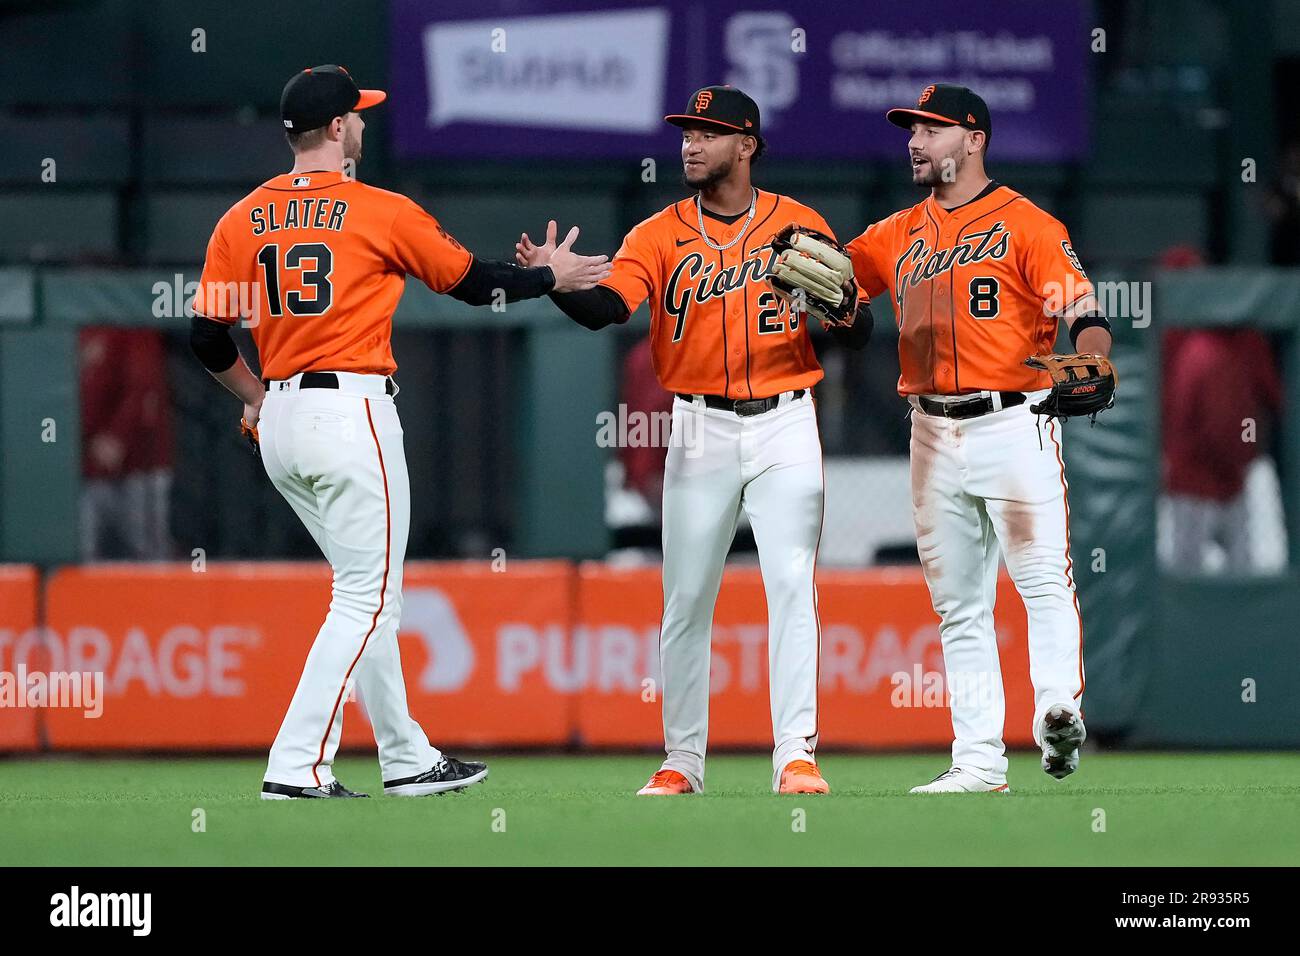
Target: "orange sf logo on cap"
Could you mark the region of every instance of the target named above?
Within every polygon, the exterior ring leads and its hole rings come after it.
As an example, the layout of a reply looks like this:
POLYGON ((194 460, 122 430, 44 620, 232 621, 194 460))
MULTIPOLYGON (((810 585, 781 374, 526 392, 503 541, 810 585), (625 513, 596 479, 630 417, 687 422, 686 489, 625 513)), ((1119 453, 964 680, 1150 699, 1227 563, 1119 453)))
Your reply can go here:
POLYGON ((927 102, 935 90, 935 85, 932 84, 926 87, 923 91, 917 103, 918 107, 927 102))
POLYGON ((697 113, 705 112, 711 102, 713 95, 711 91, 707 90, 703 90, 698 93, 695 104, 695 109, 697 113))

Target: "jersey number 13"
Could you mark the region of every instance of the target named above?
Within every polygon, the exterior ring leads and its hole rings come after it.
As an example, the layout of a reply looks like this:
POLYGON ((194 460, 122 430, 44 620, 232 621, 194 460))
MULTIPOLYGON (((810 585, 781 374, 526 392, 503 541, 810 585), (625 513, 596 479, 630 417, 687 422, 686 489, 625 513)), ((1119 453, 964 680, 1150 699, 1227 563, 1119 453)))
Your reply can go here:
POLYGON ((332 251, 323 242, 297 243, 284 252, 283 269, 300 272, 303 289, 312 288, 313 296, 305 297, 303 292, 290 291, 282 296, 280 278, 280 250, 278 244, 269 244, 262 247, 256 256, 261 268, 271 316, 283 316, 286 305, 290 314, 297 316, 316 316, 324 314, 332 304, 332 286, 330 281, 333 265, 332 251))

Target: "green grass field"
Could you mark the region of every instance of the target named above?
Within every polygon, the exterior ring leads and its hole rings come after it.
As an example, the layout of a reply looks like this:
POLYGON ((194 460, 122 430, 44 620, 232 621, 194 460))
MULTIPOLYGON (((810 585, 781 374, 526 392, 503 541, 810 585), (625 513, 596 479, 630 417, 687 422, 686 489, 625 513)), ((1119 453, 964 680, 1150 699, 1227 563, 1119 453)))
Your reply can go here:
MULTIPOLYGON (((905 790, 947 767, 943 755, 823 755, 822 768, 835 791, 828 797, 777 797, 768 791, 770 764, 763 756, 710 757, 707 794, 683 798, 637 798, 631 794, 658 764, 654 756, 500 756, 490 759, 491 777, 465 793, 410 800, 263 802, 256 798, 264 765, 261 759, 17 759, 0 761, 0 862, 9 865, 379 865, 614 864, 641 865, 755 864, 814 865, 1234 865, 1295 864, 1300 858, 1300 754, 1085 754, 1080 772, 1061 783, 1041 773, 1034 753, 1012 756, 1011 796, 912 797, 905 790), (205 812, 206 833, 191 830, 196 808, 205 812), (1098 811, 1104 811, 1105 832, 1093 832, 1098 811), (802 810, 804 831, 794 832, 802 810)), ((337 763, 338 776, 352 788, 382 794, 374 759, 350 755, 337 763)))

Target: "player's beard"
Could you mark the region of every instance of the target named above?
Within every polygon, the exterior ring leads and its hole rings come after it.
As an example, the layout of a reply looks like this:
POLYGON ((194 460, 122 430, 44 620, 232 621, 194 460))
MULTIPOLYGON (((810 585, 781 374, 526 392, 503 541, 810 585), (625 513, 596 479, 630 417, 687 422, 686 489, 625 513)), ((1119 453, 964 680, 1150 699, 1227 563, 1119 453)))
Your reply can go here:
POLYGON ((933 188, 945 182, 944 177, 945 163, 950 160, 952 172, 949 181, 955 182, 957 176, 964 165, 966 158, 966 153, 963 146, 959 145, 952 153, 940 158, 937 163, 932 160, 928 162, 928 168, 923 172, 914 171, 913 176, 914 185, 927 188, 933 188))
POLYGON ((689 173, 683 170, 683 182, 688 188, 702 192, 707 191, 727 179, 731 174, 734 168, 732 162, 725 162, 696 179, 692 179, 689 173))
POLYGON ((343 145, 344 159, 352 162, 354 167, 359 164, 362 156, 362 145, 360 136, 356 135, 350 130, 345 130, 343 145))

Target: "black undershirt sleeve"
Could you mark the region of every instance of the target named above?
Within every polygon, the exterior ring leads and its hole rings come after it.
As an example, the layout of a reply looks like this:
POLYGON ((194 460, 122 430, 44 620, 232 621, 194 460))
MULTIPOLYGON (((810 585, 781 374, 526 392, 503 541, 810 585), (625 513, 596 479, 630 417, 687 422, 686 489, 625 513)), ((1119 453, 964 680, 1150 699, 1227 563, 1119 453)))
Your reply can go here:
POLYGON ((624 323, 630 318, 630 314, 620 295, 609 287, 597 286, 588 290, 565 293, 550 293, 549 297, 570 319, 591 330, 598 330, 609 325, 624 323))
POLYGON ((536 298, 549 292, 555 283, 553 272, 549 266, 522 268, 512 263, 474 258, 465 274, 447 294, 470 305, 477 306, 492 304, 498 289, 502 290, 507 302, 536 298))
POLYGON ((205 368, 212 372, 224 372, 233 367, 239 357, 239 352, 230 334, 230 326, 225 323, 213 320, 201 315, 193 315, 191 323, 190 342, 192 350, 205 368))
POLYGON ((858 305, 853 325, 848 327, 835 326, 831 327, 830 332, 838 344, 847 348, 857 351, 864 349, 870 340, 873 328, 874 319, 868 302, 863 302, 858 305))

